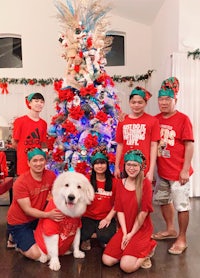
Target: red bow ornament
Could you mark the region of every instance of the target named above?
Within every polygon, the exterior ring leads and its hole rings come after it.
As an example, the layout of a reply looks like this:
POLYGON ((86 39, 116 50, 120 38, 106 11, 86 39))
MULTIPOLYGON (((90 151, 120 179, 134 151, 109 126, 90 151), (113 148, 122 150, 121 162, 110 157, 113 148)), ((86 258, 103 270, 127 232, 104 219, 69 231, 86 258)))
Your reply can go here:
POLYGON ((0 81, 0 88, 2 89, 1 93, 3 94, 5 94, 3 93, 8 94, 8 92, 7 87, 9 85, 5 82, 6 83, 1 83, 0 81))

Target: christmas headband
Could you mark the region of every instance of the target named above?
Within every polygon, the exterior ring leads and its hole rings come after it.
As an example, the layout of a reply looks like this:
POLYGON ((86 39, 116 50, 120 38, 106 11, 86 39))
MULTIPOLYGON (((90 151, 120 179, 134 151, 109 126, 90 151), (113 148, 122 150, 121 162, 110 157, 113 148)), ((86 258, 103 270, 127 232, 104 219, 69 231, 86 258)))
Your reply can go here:
POLYGON ((140 95, 143 99, 147 101, 147 100, 151 98, 152 94, 145 89, 141 87, 138 86, 134 88, 131 93, 130 96, 136 95, 140 95))
POLYGON ((124 160, 125 162, 130 161, 135 161, 141 164, 143 164, 143 163, 145 159, 145 158, 142 152, 138 150, 131 150, 133 151, 128 151, 124 156, 124 160))
POLYGON ((42 150, 38 148, 34 148, 33 150, 28 151, 27 156, 28 154, 28 160, 30 161, 33 157, 37 155, 42 155, 46 160, 46 153, 42 150))
POLYGON ((161 89, 160 91, 159 89, 158 98, 163 96, 167 96, 173 98, 175 98, 175 94, 173 90, 171 89, 165 89, 167 90, 161 89))
POLYGON ((103 153, 99 152, 96 153, 96 154, 91 157, 91 163, 94 164, 94 162, 98 159, 102 159, 106 161, 108 161, 108 159, 103 153))

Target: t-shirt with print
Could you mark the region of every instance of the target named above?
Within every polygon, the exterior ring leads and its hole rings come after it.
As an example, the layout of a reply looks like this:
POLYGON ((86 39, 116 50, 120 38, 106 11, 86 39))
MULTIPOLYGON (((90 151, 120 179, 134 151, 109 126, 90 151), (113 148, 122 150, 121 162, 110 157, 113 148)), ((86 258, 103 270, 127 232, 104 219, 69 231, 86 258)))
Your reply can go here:
POLYGON ((92 218, 93 219, 97 220, 101 220, 105 218, 111 210, 113 208, 114 204, 116 189, 116 180, 114 177, 112 180, 112 190, 110 191, 105 191, 105 181, 98 181, 97 179, 97 192, 95 192, 95 196, 94 199, 91 204, 87 206, 87 209, 84 215, 84 217, 92 218))
POLYGON ((116 143, 123 143, 123 150, 120 165, 121 170, 123 170, 124 159, 124 155, 127 151, 131 150, 138 149, 145 155, 147 165, 145 169, 145 173, 147 173, 149 168, 150 160, 150 152, 151 142, 155 142, 159 141, 160 137, 160 130, 158 121, 155 117, 150 115, 146 113, 142 113, 144 114, 137 118, 131 118, 127 115, 123 121, 118 123, 116 134, 116 143))
POLYGON ((16 119, 14 122, 13 135, 13 140, 14 138, 17 142, 18 140, 17 149, 17 174, 20 175, 25 172, 29 169, 29 167, 27 163, 27 150, 36 147, 41 148, 43 142, 46 142, 47 128, 47 123, 42 119, 41 118, 37 121, 35 121, 30 118, 26 115, 16 119))
MULTIPOLYGON (((174 181, 179 179, 180 172, 182 169, 184 161, 185 145, 185 141, 194 141, 192 126, 189 118, 184 114, 178 111, 175 114, 168 118, 164 118, 161 113, 155 116, 159 121, 160 125, 160 129, 161 139, 159 144, 158 153, 157 164, 158 172, 159 176, 168 180, 174 181)), ((191 166, 189 171, 190 175, 194 172, 191 166)))

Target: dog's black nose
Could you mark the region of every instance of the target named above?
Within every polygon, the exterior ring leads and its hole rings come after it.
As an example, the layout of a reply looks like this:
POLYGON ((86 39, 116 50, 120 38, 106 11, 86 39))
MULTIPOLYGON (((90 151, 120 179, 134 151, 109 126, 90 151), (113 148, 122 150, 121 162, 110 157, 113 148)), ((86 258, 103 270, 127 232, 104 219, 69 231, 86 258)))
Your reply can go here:
POLYGON ((75 198, 76 197, 72 194, 68 195, 68 197, 69 201, 73 201, 75 198))

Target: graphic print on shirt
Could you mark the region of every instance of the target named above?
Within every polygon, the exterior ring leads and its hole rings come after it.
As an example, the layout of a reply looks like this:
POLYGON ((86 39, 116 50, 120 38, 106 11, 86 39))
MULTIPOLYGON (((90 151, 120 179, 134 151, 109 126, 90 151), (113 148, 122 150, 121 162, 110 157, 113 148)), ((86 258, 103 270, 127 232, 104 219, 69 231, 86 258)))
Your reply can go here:
POLYGON ((95 191, 96 198, 99 200, 103 200, 101 199, 107 198, 111 196, 112 196, 112 191, 105 191, 104 189, 100 188, 98 188, 96 193, 95 191))
POLYGON ((78 224, 79 220, 74 220, 73 218, 70 222, 69 218, 65 218, 59 223, 60 231, 60 236, 61 240, 66 240, 68 237, 75 236, 78 226, 78 224))
POLYGON ((129 145, 139 145, 139 141, 141 140, 143 141, 145 140, 146 130, 146 124, 128 124, 123 126, 123 137, 125 141, 126 139, 126 144, 129 145))
POLYGON ((24 145, 28 147, 39 146, 41 145, 40 135, 39 133, 39 129, 37 128, 30 133, 32 134, 29 134, 26 138, 25 143, 24 141, 24 145))
POLYGON ((161 156, 165 158, 170 158, 170 151, 166 148, 169 146, 174 146, 175 142, 175 139, 176 133, 171 126, 167 125, 161 125, 160 134, 161 137, 158 148, 158 154, 159 158, 161 156))

